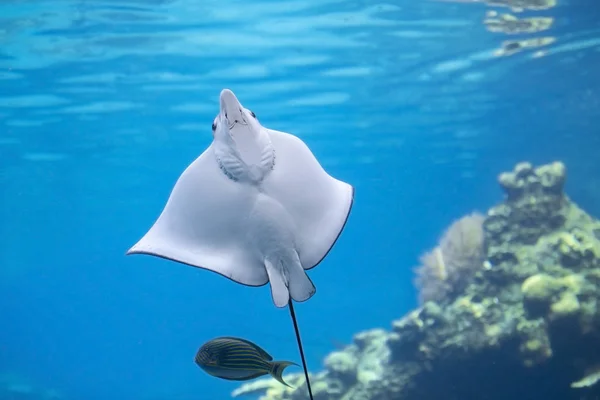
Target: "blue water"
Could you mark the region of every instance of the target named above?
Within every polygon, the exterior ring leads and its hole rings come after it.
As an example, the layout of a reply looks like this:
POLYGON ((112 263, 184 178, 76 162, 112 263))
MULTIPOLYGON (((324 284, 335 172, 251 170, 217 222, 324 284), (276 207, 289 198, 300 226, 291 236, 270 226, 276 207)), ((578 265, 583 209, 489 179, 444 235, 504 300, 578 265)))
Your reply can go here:
POLYGON ((245 106, 253 110, 265 126, 301 136, 330 174, 356 187, 355 205, 345 230, 326 260, 309 273, 318 290, 313 299, 296 306, 310 370, 319 371, 324 356, 360 330, 385 327, 417 305, 412 268, 452 221, 474 210, 483 211, 503 199, 495 177, 523 159, 538 164, 561 159, 568 166, 567 194, 590 213, 600 216, 600 67, 600 7, 592 0, 562 1, 553 9, 518 14, 556 18, 551 30, 535 34, 509 35, 488 32, 482 22, 488 10, 509 11, 479 3, 395 0, 387 2, 317 0, 201 0, 96 0, 35 1, 2 1, 0 13, 0 386, 15 381, 32 389, 42 399, 44 390, 54 389, 66 399, 226 399, 237 384, 206 376, 192 361, 198 346, 215 336, 238 335, 257 342, 278 359, 300 360, 287 310, 273 307, 269 287, 247 288, 209 272, 146 256, 124 256, 125 251, 146 232, 162 209, 177 177, 211 142, 210 125, 218 111, 219 90, 231 87, 245 106), (504 57, 493 56, 504 40, 554 36, 552 44, 504 57))

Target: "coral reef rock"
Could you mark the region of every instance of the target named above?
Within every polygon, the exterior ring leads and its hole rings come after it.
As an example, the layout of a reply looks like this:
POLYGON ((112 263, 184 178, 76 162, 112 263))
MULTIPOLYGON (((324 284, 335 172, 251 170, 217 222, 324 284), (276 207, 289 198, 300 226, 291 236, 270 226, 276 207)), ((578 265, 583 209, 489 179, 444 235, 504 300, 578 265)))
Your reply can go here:
MULTIPOLYGON (((390 331, 378 329, 358 334, 350 346, 326 357, 324 371, 311 377, 315 400, 417 400, 430 399, 469 400, 544 399, 579 400, 600 398, 600 223, 578 208, 563 192, 567 171, 561 162, 535 168, 528 163, 518 164, 514 170, 500 175, 499 182, 506 195, 504 201, 488 211, 484 223, 486 260, 469 285, 453 301, 442 303, 429 301, 393 324, 390 331)), ((303 376, 298 375, 290 381, 296 389, 287 388, 272 379, 244 386, 258 385, 262 400, 308 400, 303 376)))

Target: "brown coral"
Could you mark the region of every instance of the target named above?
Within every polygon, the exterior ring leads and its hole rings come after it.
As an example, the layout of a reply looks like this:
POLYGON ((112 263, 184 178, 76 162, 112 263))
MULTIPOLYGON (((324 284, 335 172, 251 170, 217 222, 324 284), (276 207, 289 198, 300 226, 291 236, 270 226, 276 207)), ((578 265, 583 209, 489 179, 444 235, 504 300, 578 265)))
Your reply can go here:
POLYGON ((416 277, 414 282, 419 291, 419 299, 422 304, 428 301, 441 301, 452 298, 456 293, 462 291, 470 281, 476 271, 482 267, 484 251, 483 243, 484 239, 483 224, 485 218, 482 214, 475 212, 454 222, 443 235, 438 246, 431 251, 422 255, 420 259, 421 265, 415 269, 416 277))

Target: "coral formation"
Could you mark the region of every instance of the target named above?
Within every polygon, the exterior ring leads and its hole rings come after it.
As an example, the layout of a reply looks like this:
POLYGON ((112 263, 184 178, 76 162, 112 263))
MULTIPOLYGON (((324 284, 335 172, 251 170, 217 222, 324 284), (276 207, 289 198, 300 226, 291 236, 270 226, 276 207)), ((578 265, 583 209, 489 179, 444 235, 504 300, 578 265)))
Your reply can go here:
MULTIPOLYGON (((378 329, 356 335, 351 346, 327 356, 324 370, 312 376, 315 400, 407 400, 443 398, 453 400, 485 399, 489 400, 558 398, 565 400, 598 399, 600 391, 600 223, 585 213, 563 193, 567 170, 561 162, 535 168, 528 163, 518 164, 513 171, 499 175, 499 182, 506 195, 505 200, 488 211, 483 224, 485 261, 473 274, 473 279, 452 298, 441 301, 428 301, 393 324, 390 331, 378 329)), ((296 389, 286 388, 274 381, 264 380, 260 382, 263 400, 307 400, 303 377, 297 375, 292 381, 296 389)), ((244 386, 236 394, 244 394, 244 386)))
POLYGON ((419 299, 421 303, 432 300, 441 302, 451 298, 458 292, 462 291, 472 278, 475 271, 481 268, 484 258, 483 240, 484 236, 483 227, 484 215, 475 212, 456 221, 451 225, 441 238, 439 246, 420 257, 421 265, 415 269, 416 276, 415 284, 420 291, 419 299))

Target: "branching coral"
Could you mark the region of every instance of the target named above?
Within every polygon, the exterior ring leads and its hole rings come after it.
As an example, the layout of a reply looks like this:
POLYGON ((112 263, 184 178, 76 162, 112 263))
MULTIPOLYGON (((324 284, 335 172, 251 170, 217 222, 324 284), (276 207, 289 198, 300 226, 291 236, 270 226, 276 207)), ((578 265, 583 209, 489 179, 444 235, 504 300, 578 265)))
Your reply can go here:
POLYGON ((419 299, 422 304, 428 301, 441 301, 452 298, 455 293, 462 291, 469 282, 476 271, 480 269, 484 260, 484 242, 483 223, 485 218, 482 214, 475 212, 454 222, 443 235, 438 246, 431 251, 422 255, 420 259, 421 265, 415 269, 416 276, 415 284, 419 291, 419 299))

